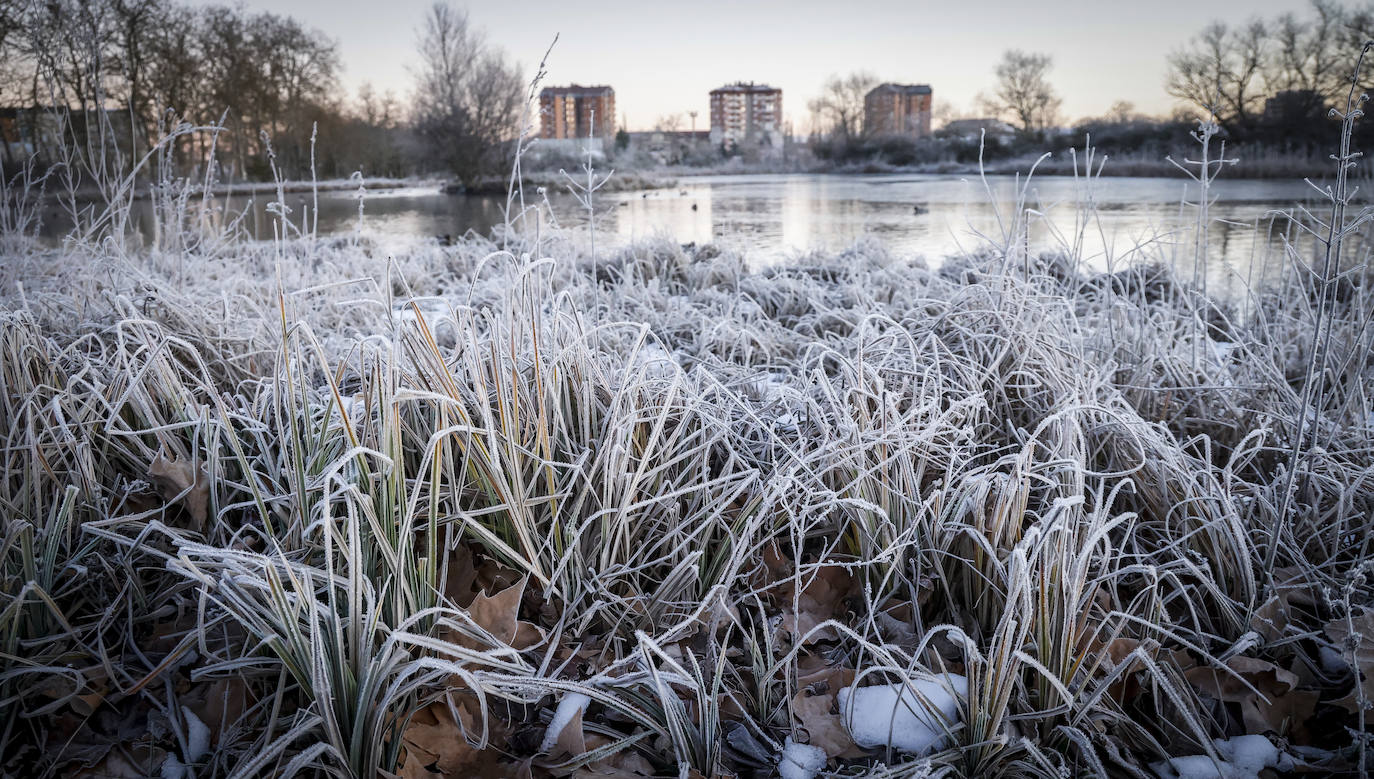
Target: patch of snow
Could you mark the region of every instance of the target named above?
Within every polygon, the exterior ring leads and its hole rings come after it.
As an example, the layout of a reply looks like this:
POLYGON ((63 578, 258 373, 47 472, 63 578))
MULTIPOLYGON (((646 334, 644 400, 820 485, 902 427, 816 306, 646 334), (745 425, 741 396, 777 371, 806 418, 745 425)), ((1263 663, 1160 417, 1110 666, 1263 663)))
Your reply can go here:
POLYGON ((1223 762, 1218 771, 1218 766, 1206 755, 1171 758, 1170 760, 1150 764, 1150 768, 1162 779, 1238 779, 1242 774, 1234 773, 1235 769, 1223 762))
POLYGON ((590 702, 589 696, 581 693, 566 693, 556 709, 553 717, 546 731, 538 751, 545 754, 554 748, 562 732, 577 714, 585 712, 590 702))
POLYGON ((190 773, 187 767, 174 755, 168 754, 161 766, 160 771, 161 779, 187 779, 190 773))
POLYGON ((1217 754, 1222 758, 1219 764, 1206 755, 1179 757, 1151 764, 1151 768, 1162 779, 1256 779, 1264 768, 1291 769, 1293 763, 1286 755, 1282 755, 1277 747, 1264 736, 1256 735, 1247 735, 1228 739, 1218 739, 1213 741, 1217 754))
POLYGON ((840 691, 837 698, 844 724, 856 744, 866 748, 883 746, 922 755, 944 748, 948 731, 961 720, 960 696, 967 696, 968 683, 966 677, 953 674, 941 676, 923 674, 905 683, 863 687, 849 687, 840 691))
POLYGON ((778 771, 781 779, 812 779, 826 767, 827 759, 825 751, 820 747, 797 743, 787 737, 778 764, 778 771))
POLYGON ((1247 735, 1225 740, 1216 740, 1214 743, 1219 753, 1225 758, 1240 768, 1257 773, 1264 768, 1273 767, 1283 770, 1287 770, 1284 764, 1289 762, 1276 746, 1265 737, 1260 735, 1247 735))
POLYGON ((197 763, 210 752, 210 744, 211 736, 209 727, 205 724, 188 708, 183 706, 182 711, 187 727, 187 742, 185 756, 190 763, 197 763))

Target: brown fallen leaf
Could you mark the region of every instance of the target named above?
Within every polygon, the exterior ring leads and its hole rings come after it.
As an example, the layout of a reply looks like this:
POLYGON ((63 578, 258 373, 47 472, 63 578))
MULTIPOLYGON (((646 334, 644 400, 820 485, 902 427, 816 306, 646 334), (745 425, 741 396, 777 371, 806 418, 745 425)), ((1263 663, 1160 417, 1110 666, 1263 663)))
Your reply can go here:
POLYGON ((443 779, 444 774, 429 770, 428 766, 433 765, 438 757, 406 744, 396 774, 399 779, 443 779))
MULTIPOLYGON (((650 762, 632 748, 626 748, 606 758, 575 769, 565 774, 573 779, 601 779, 605 777, 614 777, 624 779, 632 779, 636 777, 652 777, 657 773, 650 762)), ((599 749, 612 743, 609 738, 594 734, 586 735, 585 742, 587 751, 599 749)))
POLYGON ((506 777, 512 775, 515 765, 502 761, 502 752, 494 745, 505 729, 496 722, 490 730, 488 744, 482 749, 473 746, 468 739, 477 738, 480 732, 479 723, 463 700, 453 706, 463 721, 461 726, 455 718, 448 702, 438 700, 415 713, 402 736, 406 752, 399 775, 405 777, 506 777))
POLYGON ((1317 597, 1310 583, 1298 567, 1287 567, 1275 571, 1275 593, 1257 609, 1251 619, 1250 627, 1271 642, 1280 640, 1287 635, 1289 626, 1302 623, 1300 608, 1310 609, 1317 604, 1317 597))
POLYGON ((836 704, 836 696, 840 690, 852 684, 855 673, 852 669, 834 668, 824 668, 798 678, 798 693, 792 697, 792 711, 797 721, 809 736, 808 743, 824 750, 829 758, 853 758, 863 756, 867 753, 855 744, 844 725, 836 704))
POLYGON ((777 540, 773 538, 761 550, 762 566, 755 572, 754 581, 755 585, 761 589, 782 581, 791 575, 793 568, 792 561, 785 556, 777 540))
POLYGON ((1127 667, 1121 671, 1121 675, 1107 687, 1107 695, 1120 704, 1137 697, 1143 688, 1136 672, 1143 665, 1130 655, 1143 644, 1140 640, 1128 637, 1119 636, 1106 643, 1098 639, 1095 634, 1090 634, 1090 640, 1084 642, 1089 655, 1100 655, 1089 663, 1097 674, 1105 676, 1126 662, 1127 667))
POLYGON ((1358 689, 1353 689, 1346 697, 1332 702, 1346 709, 1353 714, 1359 712, 1359 691, 1366 702, 1374 701, 1374 610, 1365 608, 1352 617, 1355 633, 1351 634, 1350 625, 1344 617, 1325 624, 1324 632, 1335 644, 1344 661, 1349 662, 1353 652, 1355 668, 1358 672, 1358 689))
POLYGON ((557 736, 557 749, 571 756, 578 756, 586 753, 587 749, 583 726, 583 713, 579 708, 557 736))
POLYGON ((126 743, 113 748, 106 758, 95 766, 70 774, 80 779, 142 779, 146 777, 159 775, 161 768, 167 757, 167 753, 159 747, 138 743, 126 743))
POLYGON ((500 591, 519 583, 524 577, 520 572, 505 565, 489 557, 483 557, 474 569, 475 583, 483 592, 492 593, 500 591))
MULTIPOLYGON (((536 625, 520 620, 518 616, 527 580, 523 578, 493 595, 478 593, 467 608, 468 613, 472 620, 499 641, 516 649, 527 649, 543 640, 545 632, 536 625)), ((470 649, 487 649, 483 643, 470 636, 459 633, 451 633, 446 639, 470 649)))
POLYGON ((465 608, 469 606, 476 594, 477 570, 472 552, 466 544, 460 544, 448 553, 444 568, 444 582, 443 589, 445 596, 458 606, 465 608))
POLYGON ((826 627, 809 636, 807 634, 826 621, 843 614, 843 602, 853 591, 854 581, 845 568, 838 565, 822 565, 815 569, 801 573, 803 588, 793 603, 794 581, 783 585, 777 601, 782 615, 780 627, 802 643, 807 644, 822 640, 832 640, 838 637, 832 628, 826 627))
POLYGON ((179 498, 196 524, 198 530, 203 529, 208 518, 209 506, 209 479, 203 468, 197 469, 189 462, 182 460, 170 460, 161 451, 149 466, 149 477, 165 501, 170 502, 179 498))
POLYGON ((1262 659, 1236 655, 1225 662, 1232 674, 1207 665, 1198 665, 1184 672, 1184 676, 1198 690, 1220 701, 1239 704, 1247 733, 1256 735, 1271 731, 1300 743, 1306 740, 1306 722, 1312 716, 1319 697, 1317 692, 1297 689, 1298 677, 1291 672, 1262 659))
POLYGON ((226 729, 233 726, 242 716, 252 699, 251 692, 245 682, 240 677, 228 677, 213 681, 183 698, 188 707, 208 728, 212 737, 212 744, 217 745, 226 729))

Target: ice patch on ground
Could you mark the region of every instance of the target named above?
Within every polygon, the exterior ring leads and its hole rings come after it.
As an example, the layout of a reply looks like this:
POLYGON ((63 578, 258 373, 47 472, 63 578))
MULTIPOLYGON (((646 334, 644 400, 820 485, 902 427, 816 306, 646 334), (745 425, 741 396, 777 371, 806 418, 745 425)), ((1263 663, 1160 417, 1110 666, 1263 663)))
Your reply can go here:
POLYGON ((210 752, 211 733, 209 727, 187 707, 182 706, 182 711, 186 724, 186 746, 185 757, 191 763, 197 763, 210 752))
POLYGON ((827 761, 826 753, 823 748, 795 742, 789 736, 785 741, 778 765, 778 771, 781 779, 812 779, 825 768, 827 761))
POLYGON ((837 698, 844 724, 856 744, 866 748, 887 747, 922 755, 942 749, 947 741, 946 731, 953 728, 962 718, 959 697, 967 695, 968 683, 965 676, 948 674, 943 676, 921 675, 906 683, 863 687, 849 687, 840 691, 837 698))
POLYGON ((161 779, 187 779, 189 772, 188 768, 174 755, 168 755, 160 767, 160 775, 161 779))
POLYGON ((1264 768, 1291 769, 1291 760, 1280 752, 1278 748, 1262 735, 1247 735, 1228 739, 1218 739, 1213 742, 1217 753, 1222 759, 1219 765, 1206 755, 1179 757, 1151 764, 1151 769, 1162 779, 1256 779, 1264 768))
POLYGON ((557 744, 559 736, 576 715, 585 712, 590 702, 590 697, 582 693, 567 693, 560 702, 546 731, 540 746, 540 753, 548 753, 557 744))

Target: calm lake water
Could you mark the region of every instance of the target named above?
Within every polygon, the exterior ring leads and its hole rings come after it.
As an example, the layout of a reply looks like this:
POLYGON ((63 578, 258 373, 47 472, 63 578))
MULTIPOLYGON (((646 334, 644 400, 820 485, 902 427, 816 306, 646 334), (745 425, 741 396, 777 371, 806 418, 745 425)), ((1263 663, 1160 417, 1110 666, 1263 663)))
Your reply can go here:
MULTIPOLYGON (((1100 178, 1088 184, 1072 177, 1037 176, 1028 188, 1014 176, 906 175, 831 175, 791 174, 687 177, 670 189, 597 194, 597 245, 613 245, 660 234, 681 242, 716 242, 742 249, 755 264, 778 262, 813 249, 838 250, 866 238, 877 239, 898 255, 920 255, 932 261, 1001 240, 1003 223, 1016 213, 1019 194, 1024 188, 1027 208, 1032 209, 1030 239, 1033 249, 1080 244, 1083 256, 1096 267, 1117 266, 1142 259, 1174 262, 1191 274, 1195 240, 1197 187, 1184 178, 1100 178), (1087 216, 1078 205, 1090 202, 1095 206, 1087 216)), ((1207 275, 1211 283, 1225 286, 1270 274, 1281 260, 1281 235, 1292 228, 1276 212, 1314 201, 1315 190, 1301 180, 1220 180, 1213 185, 1207 275)), ((504 220, 502 197, 440 194, 432 187, 369 191, 364 203, 363 229, 384 236, 456 236, 468 230, 484 232, 504 220)), ((355 191, 320 193, 319 233, 352 232, 358 226, 358 205, 355 191)), ((585 232, 587 211, 565 192, 549 193, 549 202, 558 224, 585 232)), ((246 225, 259 237, 271 237, 273 220, 264 210, 272 195, 256 195, 246 225)), ((296 219, 310 203, 309 193, 286 195, 296 219)), ((239 195, 236 208, 244 208, 248 198, 239 195)))

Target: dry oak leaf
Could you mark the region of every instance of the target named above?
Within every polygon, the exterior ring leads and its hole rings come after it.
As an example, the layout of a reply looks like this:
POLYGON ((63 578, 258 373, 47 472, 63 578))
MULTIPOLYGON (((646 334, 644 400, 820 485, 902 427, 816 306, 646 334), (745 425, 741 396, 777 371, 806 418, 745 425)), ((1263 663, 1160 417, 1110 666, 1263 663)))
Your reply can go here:
POLYGON ((187 698, 189 708, 209 729, 212 736, 212 744, 217 745, 226 729, 233 726, 242 716, 251 701, 251 692, 245 682, 239 677, 227 677, 213 681, 199 689, 194 690, 187 698))
POLYGON ((579 756, 586 753, 587 747, 583 727, 583 711, 579 709, 565 725, 558 735, 556 743, 558 749, 572 756, 579 756))
POLYGON ((172 501, 180 497, 183 506, 187 509, 198 528, 204 528, 209 513, 209 479, 203 467, 198 469, 191 463, 180 459, 170 460, 160 452, 149 466, 149 477, 165 501, 172 501))
POLYGON ((1225 662, 1231 673, 1209 666, 1197 666, 1185 671, 1185 677, 1198 690, 1220 701, 1240 704, 1247 734, 1262 734, 1269 731, 1300 740, 1305 736, 1305 723, 1312 716, 1319 697, 1316 691, 1297 690, 1298 677, 1291 672, 1261 659, 1236 655, 1225 662))
POLYGON ((1353 714, 1358 713, 1359 701, 1357 693, 1362 691, 1365 702, 1374 701, 1374 610, 1363 608, 1358 616, 1352 616, 1353 634, 1345 618, 1336 619, 1326 624, 1325 633, 1335 644, 1343 659, 1348 662, 1353 651, 1356 668, 1359 674, 1358 687, 1343 698, 1332 702, 1346 709, 1353 714))
POLYGON ((1120 671, 1120 675, 1108 686, 1107 695, 1120 704, 1133 699, 1141 693, 1142 685, 1137 673, 1144 665, 1131 654, 1146 645, 1147 653, 1152 658, 1156 653, 1156 645, 1148 645, 1138 639, 1119 635, 1108 642, 1101 641, 1095 634, 1090 634, 1082 643, 1085 653, 1091 656, 1096 654, 1097 658, 1090 666, 1095 674, 1105 676, 1125 662, 1126 667, 1120 671))
POLYGON ((1298 567, 1288 567, 1275 570, 1275 594, 1256 610, 1250 621, 1250 627, 1272 643, 1286 637, 1289 626, 1302 621, 1295 607, 1306 607, 1310 610, 1316 605, 1317 599, 1311 584, 1298 567))
MULTIPOLYGON (((472 621, 502 643, 518 650, 527 649, 543 640, 544 632, 537 625, 519 620, 518 615, 528 577, 525 577, 508 587, 490 596, 479 592, 466 609, 472 621)), ((467 635, 450 633, 448 640, 470 649, 480 650, 489 648, 479 641, 467 635)))
POLYGON ((514 775, 517 770, 516 764, 501 762, 502 753, 491 744, 484 749, 477 749, 468 742, 468 736, 478 736, 475 720, 464 707, 459 706, 459 715, 464 721, 464 727, 459 726, 446 702, 440 701, 430 704, 413 715, 403 735, 406 752, 399 774, 406 779, 415 779, 433 777, 506 777, 514 775))
POLYGON ((166 752, 158 747, 135 744, 125 744, 109 753, 105 760, 93 767, 76 772, 72 776, 78 779, 141 779, 145 777, 159 775, 161 767, 167 758, 166 752))
POLYGON ((854 581, 845 568, 837 565, 823 565, 813 570, 801 572, 800 578, 804 585, 794 604, 792 585, 784 586, 780 601, 782 615, 781 627, 803 644, 838 638, 833 628, 826 627, 809 636, 810 631, 841 613, 844 599, 852 592, 854 581))
MULTIPOLYGON (((628 779, 638 777, 655 776, 657 772, 645 758, 632 748, 626 748, 601 760, 571 770, 555 771, 554 774, 569 776, 575 779, 601 779, 605 777, 623 777, 628 779)), ((584 753, 605 747, 612 743, 611 739, 598 734, 586 734, 584 741, 584 753)), ((579 731, 581 729, 580 717, 577 721, 579 731)))
POLYGON ((465 608, 470 605, 475 595, 474 587, 477 577, 477 570, 472 552, 466 544, 460 544, 448 553, 444 569, 444 594, 459 606, 465 608))
POLYGON ((852 684, 855 673, 853 669, 826 668, 798 678, 798 693, 792 697, 792 710, 796 719, 809 736, 809 744, 823 749, 829 758, 853 758, 863 756, 867 753, 855 744, 844 724, 836 703, 836 697, 839 691, 852 684))
POLYGON ((773 539, 764 546, 761 552, 761 559, 762 565, 753 572, 752 581, 758 588, 763 589, 787 579, 793 569, 792 562, 782 552, 777 540, 773 539))

